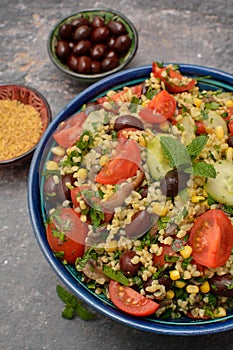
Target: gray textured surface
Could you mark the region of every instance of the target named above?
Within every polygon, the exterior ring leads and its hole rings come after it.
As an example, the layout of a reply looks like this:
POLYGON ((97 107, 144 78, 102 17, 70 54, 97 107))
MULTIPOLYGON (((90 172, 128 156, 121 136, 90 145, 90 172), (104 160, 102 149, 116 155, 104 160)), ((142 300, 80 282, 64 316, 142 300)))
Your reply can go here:
MULTIPOLYGON (((47 54, 47 40, 50 29, 61 18, 80 9, 105 6, 115 8, 124 13, 132 20, 138 30, 140 39, 138 52, 130 67, 149 64, 154 60, 200 64, 221 69, 233 73, 232 56, 233 0, 182 1, 162 0, 154 1, 120 0, 116 2, 108 1, 92 1, 22 0, 16 1, 0 0, 0 83, 13 82, 28 84, 40 90, 48 98, 54 117, 65 104, 87 86, 83 83, 67 78, 52 65, 47 54)), ((222 348, 226 350, 232 349, 233 332, 196 337, 171 337, 144 333, 117 323, 99 314, 96 321, 86 322, 79 319, 68 321, 61 318, 62 304, 56 296, 55 288, 60 282, 43 257, 35 240, 28 216, 27 203, 27 180, 29 163, 10 169, 0 169, 0 240, 1 252, 0 256, 1 272, 0 307, 0 346, 1 350, 36 350, 41 349, 54 350, 125 349, 145 349, 187 349, 191 348, 216 350, 222 348)))

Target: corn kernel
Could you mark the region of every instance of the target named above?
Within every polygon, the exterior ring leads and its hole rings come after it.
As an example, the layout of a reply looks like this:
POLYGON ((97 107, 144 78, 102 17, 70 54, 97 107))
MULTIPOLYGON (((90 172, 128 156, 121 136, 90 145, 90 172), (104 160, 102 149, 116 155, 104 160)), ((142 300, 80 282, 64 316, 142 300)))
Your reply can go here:
POLYGON ((195 285, 188 285, 186 288, 187 293, 192 294, 197 294, 199 291, 199 287, 195 285))
POLYGON ((46 165, 46 169, 49 170, 57 170, 58 168, 58 164, 54 161, 48 160, 50 161, 47 161, 46 165))
POLYGON ((176 281, 175 283, 176 287, 181 289, 182 288, 187 284, 183 281, 176 281))
POLYGON ((153 208, 154 213, 160 216, 165 216, 167 213, 167 208, 162 205, 159 203, 154 203, 153 208))
POLYGON ((180 272, 177 270, 174 270, 170 271, 170 278, 173 280, 178 280, 180 277, 180 272))
POLYGON ((170 126, 170 123, 166 121, 164 122, 159 124, 159 126, 160 130, 164 131, 164 132, 169 130, 170 126))
POLYGON ((85 180, 87 176, 87 170, 83 168, 82 168, 80 169, 79 169, 77 173, 77 177, 82 180, 85 180))
POLYGON ((231 107, 233 107, 233 100, 229 100, 227 101, 226 102, 226 106, 230 108, 231 107))
POLYGON ((148 100, 143 101, 142 103, 142 107, 147 107, 148 103, 150 100, 146 99, 148 100))
POLYGON ((195 106, 200 108, 202 101, 202 100, 198 98, 194 98, 193 102, 195 106))
POLYGON ((233 160, 233 148, 232 147, 228 147, 226 150, 226 160, 231 161, 233 160))
POLYGON ((192 247, 188 245, 187 245, 185 246, 184 247, 184 248, 180 250, 180 253, 184 259, 186 259, 190 257, 192 252, 192 247))
POLYGON ((174 298, 175 295, 174 291, 170 290, 169 289, 166 293, 166 298, 170 300, 174 298))
POLYGON ((59 146, 55 146, 51 148, 51 152, 56 155, 58 156, 62 156, 61 157, 65 155, 65 151, 63 147, 59 146))
POLYGON ((223 307, 219 306, 214 312, 214 317, 218 318, 226 316, 226 311, 223 307))
POLYGON ((107 155, 104 155, 100 157, 99 164, 102 166, 104 166, 107 162, 109 159, 107 155))
POLYGON ((200 287, 200 291, 203 293, 208 293, 210 290, 210 286, 208 281, 204 282, 200 287))
POLYGON ((118 244, 116 240, 114 240, 107 242, 105 245, 105 250, 108 252, 113 252, 117 250, 118 248, 118 244))
POLYGON ((147 146, 146 145, 146 142, 144 137, 142 136, 140 136, 139 139, 139 145, 143 147, 147 146))
POLYGON ((191 200, 193 203, 197 203, 201 201, 205 201, 203 200, 207 199, 203 196, 197 195, 193 195, 195 196, 192 196, 191 200))
POLYGON ((215 127, 215 133, 217 137, 219 140, 223 138, 224 136, 224 130, 222 126, 223 125, 219 125, 215 127))
POLYGON ((87 216, 85 215, 81 215, 80 218, 81 221, 83 222, 87 222, 87 216))

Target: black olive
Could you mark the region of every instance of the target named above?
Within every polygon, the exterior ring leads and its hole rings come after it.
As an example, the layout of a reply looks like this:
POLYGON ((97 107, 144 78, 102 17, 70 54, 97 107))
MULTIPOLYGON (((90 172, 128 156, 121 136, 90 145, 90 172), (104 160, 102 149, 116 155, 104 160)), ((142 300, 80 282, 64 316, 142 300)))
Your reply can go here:
POLYGON ((131 45, 131 40, 128 35, 119 35, 121 36, 117 37, 113 48, 118 54, 122 54, 128 51, 131 45))
POLYGON ((104 72, 115 68, 119 65, 119 59, 114 57, 109 57, 105 58, 102 62, 102 69, 104 72))
POLYGON ((92 27, 95 28, 99 27, 104 26, 104 19, 98 16, 95 16, 93 19, 92 23, 92 27))
POLYGON ((105 55, 107 48, 107 46, 103 44, 96 44, 91 50, 91 56, 94 60, 98 60, 102 59, 105 55))
POLYGON ((233 147, 233 135, 229 137, 227 141, 227 142, 229 146, 229 147, 233 147))
POLYGON ((81 40, 76 44, 74 45, 73 49, 73 53, 78 56, 80 56, 88 54, 91 47, 91 42, 88 40, 81 40))
POLYGON ((94 43, 95 42, 102 42, 106 40, 107 40, 108 34, 109 36, 109 31, 107 27, 106 26, 103 26, 95 28, 92 32, 91 37, 94 43))
POLYGON ((74 40, 78 41, 87 39, 89 36, 91 32, 91 28, 90 27, 86 25, 83 25, 79 27, 74 31, 73 36, 74 40))
POLYGON ((71 23, 72 27, 76 28, 84 25, 90 26, 91 24, 89 20, 85 18, 81 17, 73 19, 71 23))
POLYGON ((122 22, 114 20, 112 20, 108 22, 107 26, 108 28, 112 34, 117 36, 127 33, 127 31, 124 24, 122 22))
POLYGON ((174 197, 182 190, 186 187, 188 179, 189 179, 189 175, 183 172, 184 171, 179 171, 176 169, 169 171, 161 181, 160 186, 160 188, 163 194, 169 197, 174 197))
POLYGON ((91 64, 91 72, 95 74, 97 74, 101 72, 101 67, 102 69, 101 62, 97 61, 92 61, 91 64))
POLYGON ((66 23, 62 25, 61 26, 59 29, 59 36, 61 40, 70 40, 72 37, 72 33, 73 29, 71 25, 72 24, 68 24, 66 23))
POLYGON ((69 45, 68 42, 64 41, 65 40, 61 40, 57 42, 56 50, 56 54, 59 59, 64 60, 69 56, 71 50, 69 45))
POLYGON ((116 53, 114 52, 116 51, 111 50, 107 52, 105 56, 107 59, 107 57, 116 59, 117 61, 118 59, 118 57, 116 53))
POLYGON ((133 264, 132 261, 131 261, 136 254, 134 251, 130 250, 129 250, 122 253, 119 260, 120 268, 120 269, 125 275, 130 276, 135 276, 138 272, 140 268, 141 264, 140 262, 136 264, 133 264))
POLYGON ((124 128, 135 128, 139 130, 143 130, 144 128, 142 121, 138 118, 132 115, 122 115, 115 120, 114 126, 114 130, 118 131, 124 128))
POLYGON ((116 39, 114 37, 110 37, 107 42, 107 46, 111 49, 114 47, 116 39))
POLYGON ((77 67, 77 71, 80 73, 84 74, 86 73, 90 73, 91 69, 91 60, 89 56, 80 56, 82 57, 78 57, 77 67))
POLYGON ((68 57, 67 62, 67 64, 70 70, 77 72, 78 72, 78 57, 72 54, 68 57))
POLYGON ((209 285, 210 283, 212 293, 219 296, 231 297, 232 299, 233 295, 233 289, 231 288, 232 286, 233 280, 233 276, 229 274, 228 274, 220 276, 216 275, 209 280, 209 285))

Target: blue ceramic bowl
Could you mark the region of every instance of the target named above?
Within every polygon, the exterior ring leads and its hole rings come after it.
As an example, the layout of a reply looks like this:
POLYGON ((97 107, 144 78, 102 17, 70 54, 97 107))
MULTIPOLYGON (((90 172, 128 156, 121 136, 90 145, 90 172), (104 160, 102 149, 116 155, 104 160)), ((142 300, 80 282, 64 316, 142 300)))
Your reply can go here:
MULTIPOLYGON (((110 302, 91 292, 80 280, 76 270, 71 266, 64 266, 53 254, 47 242, 43 217, 43 212, 40 194, 40 175, 44 164, 46 153, 45 151, 49 145, 51 136, 61 121, 68 118, 82 107, 82 105, 102 95, 110 89, 119 89, 126 85, 128 86, 137 84, 149 77, 152 67, 148 65, 117 73, 98 82, 89 87, 78 95, 69 103, 60 112, 54 119, 46 131, 35 152, 31 164, 28 185, 28 200, 31 223, 40 248, 51 267, 67 287, 78 297, 104 315, 124 324, 145 331, 155 333, 170 335, 201 335, 221 332, 233 329, 233 311, 229 312, 226 317, 220 319, 195 321, 185 318, 177 320, 157 320, 150 318, 137 318, 126 314, 115 308, 110 302)), ((214 69, 195 65, 179 64, 182 73, 189 76, 202 77, 199 85, 201 89, 216 90, 221 89, 225 91, 233 91, 233 75, 214 69)))

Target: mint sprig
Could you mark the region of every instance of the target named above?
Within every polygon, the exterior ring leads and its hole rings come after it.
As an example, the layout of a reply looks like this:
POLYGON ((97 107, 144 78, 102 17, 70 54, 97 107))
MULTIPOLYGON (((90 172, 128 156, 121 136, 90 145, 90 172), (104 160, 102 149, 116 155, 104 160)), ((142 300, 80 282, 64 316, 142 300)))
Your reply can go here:
POLYGON ((62 317, 66 319, 72 319, 76 316, 77 316, 86 321, 95 319, 96 318, 95 314, 91 312, 86 308, 82 302, 71 293, 69 292, 61 286, 57 284, 56 291, 58 296, 65 304, 65 308, 64 308, 62 313, 62 317))
POLYGON ((172 137, 166 136, 161 137, 161 146, 162 150, 169 161, 171 168, 183 169, 186 173, 193 173, 194 175, 207 177, 210 178, 216 178, 216 171, 213 165, 207 163, 203 161, 196 160, 196 159, 203 149, 208 141, 208 137, 205 135, 200 135, 195 138, 188 146, 183 145, 182 143, 172 137))

